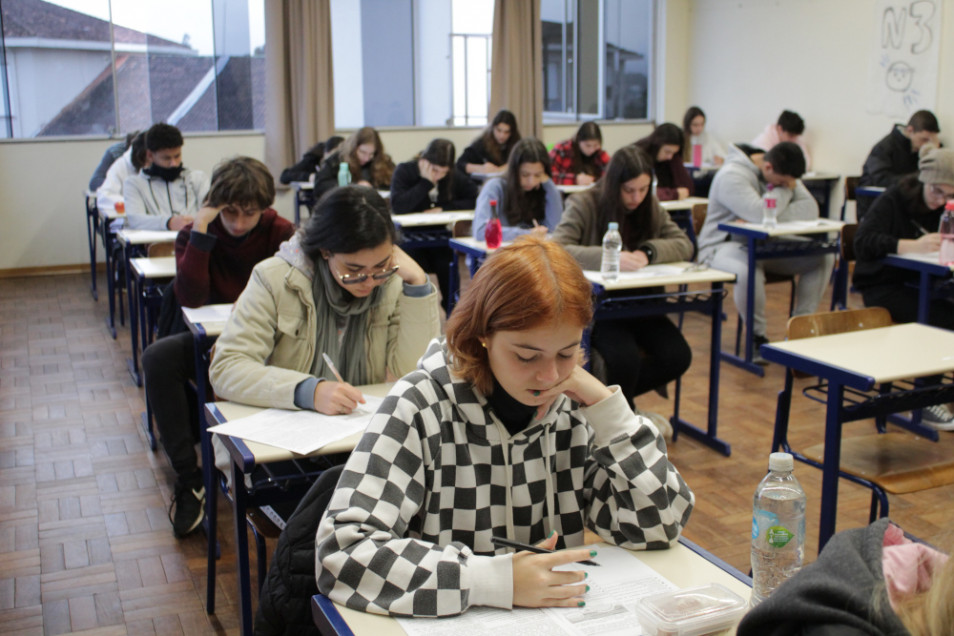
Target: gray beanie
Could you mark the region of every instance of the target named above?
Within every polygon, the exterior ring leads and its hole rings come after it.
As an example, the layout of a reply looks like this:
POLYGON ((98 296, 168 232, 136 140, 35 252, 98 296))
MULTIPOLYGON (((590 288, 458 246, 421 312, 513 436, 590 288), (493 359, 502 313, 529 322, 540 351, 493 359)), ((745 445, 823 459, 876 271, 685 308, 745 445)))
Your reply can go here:
POLYGON ((919 180, 925 184, 940 184, 954 187, 954 150, 933 148, 926 152, 922 152, 919 162, 919 180))

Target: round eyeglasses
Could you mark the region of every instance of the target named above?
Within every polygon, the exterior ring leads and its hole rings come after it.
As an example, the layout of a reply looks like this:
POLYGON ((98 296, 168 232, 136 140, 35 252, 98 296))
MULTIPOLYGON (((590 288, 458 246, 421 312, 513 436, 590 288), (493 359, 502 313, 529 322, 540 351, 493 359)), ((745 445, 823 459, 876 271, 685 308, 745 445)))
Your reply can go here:
POLYGON ((363 283, 370 277, 373 281, 383 281, 395 274, 399 269, 399 264, 392 267, 383 269, 377 272, 370 274, 365 273, 357 274, 340 274, 335 267, 333 271, 343 285, 351 285, 363 283))

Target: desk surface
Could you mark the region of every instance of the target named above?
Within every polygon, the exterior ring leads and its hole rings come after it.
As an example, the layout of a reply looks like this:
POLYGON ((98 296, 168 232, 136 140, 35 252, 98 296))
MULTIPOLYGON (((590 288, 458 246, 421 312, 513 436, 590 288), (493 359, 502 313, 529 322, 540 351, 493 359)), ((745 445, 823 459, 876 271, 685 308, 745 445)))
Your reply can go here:
POLYGON ((581 185, 579 184, 557 184, 556 186, 557 190, 566 195, 582 192, 592 188, 594 184, 581 185))
MULTIPOLYGON (((314 184, 309 181, 295 181, 288 183, 294 190, 303 191, 310 191, 314 190, 314 184)), ((378 194, 386 199, 390 198, 390 190, 377 190, 378 194)))
MULTIPOLYGON (((207 404, 208 409, 213 415, 216 420, 214 424, 210 422, 210 426, 236 419, 253 415, 265 409, 258 407, 223 401, 207 404)), ((255 459, 256 464, 270 463, 300 458, 301 456, 287 450, 268 445, 250 441, 242 440, 255 459)), ((358 433, 327 445, 318 450, 314 455, 320 455, 349 452, 354 448, 363 433, 358 433)), ((387 382, 386 384, 369 385, 358 387, 365 393, 376 396, 385 396, 393 385, 387 382)))
POLYGON ((659 203, 662 208, 668 211, 683 210, 690 210, 697 204, 708 204, 708 199, 703 197, 696 197, 692 196, 681 200, 661 201, 659 203))
POLYGON ((940 264, 939 252, 934 252, 919 254, 890 254, 884 259, 886 263, 898 267, 920 271, 926 271, 937 276, 944 276, 954 273, 954 268, 940 264))
POLYGON ((700 268, 696 264, 688 262, 674 262, 670 263, 649 265, 636 272, 621 272, 619 278, 614 281, 607 281, 603 279, 602 274, 598 271, 585 270, 584 274, 590 282, 600 286, 607 291, 612 291, 669 285, 721 282, 732 282, 737 278, 734 274, 711 268, 700 268))
MULTIPOLYGON (((634 556, 680 588, 685 589, 714 582, 723 585, 743 598, 748 599, 751 593, 751 588, 728 572, 691 549, 681 542, 667 550, 645 551, 632 552, 634 556)), ((405 633, 396 620, 389 617, 370 614, 335 605, 344 620, 356 636, 368 635, 377 636, 401 635, 405 633)))
POLYGON ((130 260, 130 265, 135 273, 139 276, 145 279, 168 278, 174 277, 176 273, 176 266, 175 257, 169 256, 167 257, 143 258, 135 258, 130 260))
POLYGON ((807 172, 801 176, 801 181, 827 181, 840 179, 840 175, 841 174, 821 171, 815 172, 807 172))
POLYGON ((419 227, 439 225, 448 225, 458 221, 473 220, 475 214, 474 210, 461 210, 459 211, 446 211, 429 213, 425 212, 392 215, 392 219, 395 225, 403 227, 419 227))
POLYGON ((768 229, 762 224, 743 221, 735 221, 719 224, 719 229, 735 234, 748 235, 755 235, 759 238, 763 238, 783 236, 804 235, 817 234, 840 231, 846 222, 821 218, 816 220, 781 222, 774 228, 768 229))
POLYGON ((122 229, 117 232, 117 238, 126 245, 138 245, 175 242, 179 231, 164 231, 144 230, 122 229))
POLYGON ((234 303, 223 303, 194 308, 182 307, 183 319, 192 332, 192 326, 200 327, 207 337, 217 337, 221 334, 234 307, 234 303))
POLYGON ((863 390, 867 390, 880 383, 944 373, 954 369, 954 332, 917 323, 908 323, 874 329, 773 343, 761 346, 762 355, 768 360, 803 370, 806 364, 821 365, 837 373, 846 385, 863 390))

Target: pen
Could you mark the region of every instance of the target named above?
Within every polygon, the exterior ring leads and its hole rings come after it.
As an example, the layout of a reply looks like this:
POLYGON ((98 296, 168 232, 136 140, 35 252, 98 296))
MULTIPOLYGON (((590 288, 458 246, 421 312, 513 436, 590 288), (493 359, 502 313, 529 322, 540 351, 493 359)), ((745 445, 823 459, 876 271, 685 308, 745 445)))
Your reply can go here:
POLYGON ((912 223, 922 235, 926 235, 930 233, 920 224, 915 220, 914 219, 910 219, 912 223))
POLYGON ((335 376, 338 382, 345 383, 345 382, 331 359, 327 354, 323 352, 322 356, 326 364, 335 376))
MULTIPOLYGON (((539 554, 547 554, 557 552, 554 550, 546 549, 516 541, 511 540, 499 537, 491 537, 491 544, 507 547, 511 547, 517 549, 539 554)), ((601 565, 591 560, 585 560, 577 562, 584 565, 599 566, 601 565)))

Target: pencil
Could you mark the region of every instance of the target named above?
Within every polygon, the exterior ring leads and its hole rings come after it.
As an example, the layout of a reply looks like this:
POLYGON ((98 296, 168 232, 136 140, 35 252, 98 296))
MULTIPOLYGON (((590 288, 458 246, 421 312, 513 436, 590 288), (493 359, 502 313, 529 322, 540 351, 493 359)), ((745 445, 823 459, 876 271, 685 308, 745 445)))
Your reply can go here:
MULTIPOLYGON (((539 554, 547 554, 557 552, 554 550, 546 549, 516 541, 511 540, 499 537, 491 537, 491 544, 508 547, 539 554)), ((595 566, 600 566, 600 564, 590 560, 576 562, 584 565, 595 566)))
POLYGON ((912 223, 922 235, 926 235, 929 234, 928 230, 926 229, 919 223, 915 220, 914 219, 910 219, 912 223))
POLYGON ((327 354, 323 352, 322 356, 326 364, 332 372, 336 378, 338 382, 345 383, 345 382, 331 359, 327 354))

